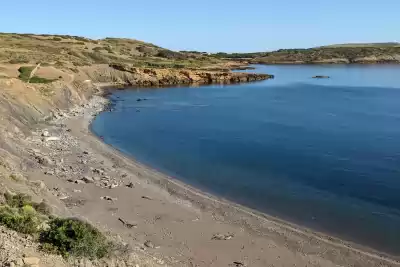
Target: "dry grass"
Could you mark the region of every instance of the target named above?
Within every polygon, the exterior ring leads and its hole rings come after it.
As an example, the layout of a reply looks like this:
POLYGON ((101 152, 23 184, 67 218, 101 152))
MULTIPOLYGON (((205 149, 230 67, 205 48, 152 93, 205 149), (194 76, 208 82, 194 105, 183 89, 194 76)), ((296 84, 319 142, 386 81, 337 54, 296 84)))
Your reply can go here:
POLYGON ((174 52, 157 46, 152 44, 132 39, 112 38, 107 38, 99 40, 93 40, 83 37, 63 35, 43 35, 0 33, 0 63, 17 64, 31 64, 44 63, 48 65, 52 65, 58 68, 70 68, 78 66, 86 66, 94 64, 123 63, 127 63, 139 67, 164 68, 201 68, 211 64, 220 63, 221 60, 209 57, 205 55, 182 52, 174 52))

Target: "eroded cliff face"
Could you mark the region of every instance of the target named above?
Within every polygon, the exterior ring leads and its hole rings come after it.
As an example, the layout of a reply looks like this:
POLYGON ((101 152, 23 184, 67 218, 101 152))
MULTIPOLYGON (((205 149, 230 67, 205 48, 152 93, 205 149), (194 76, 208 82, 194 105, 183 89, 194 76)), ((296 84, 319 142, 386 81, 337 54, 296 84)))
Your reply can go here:
POLYGON ((82 69, 93 82, 115 82, 123 85, 142 86, 162 86, 184 84, 204 84, 221 83, 225 84, 234 83, 258 81, 273 78, 273 75, 263 74, 245 73, 210 71, 179 69, 149 69, 132 67, 128 65, 118 64, 112 64, 108 66, 102 66, 95 69, 90 67, 82 69))

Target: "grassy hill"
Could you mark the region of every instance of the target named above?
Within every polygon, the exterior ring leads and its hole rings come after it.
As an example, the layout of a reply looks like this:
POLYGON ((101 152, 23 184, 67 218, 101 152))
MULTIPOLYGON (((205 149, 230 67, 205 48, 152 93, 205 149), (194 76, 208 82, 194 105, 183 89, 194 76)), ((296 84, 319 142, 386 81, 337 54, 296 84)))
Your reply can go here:
POLYGON ((356 63, 361 64, 384 63, 400 63, 400 43, 366 43, 364 44, 339 44, 306 49, 281 49, 276 51, 270 52, 244 53, 232 53, 234 54, 221 53, 213 54, 214 57, 219 58, 223 58, 239 60, 247 60, 253 63, 278 64, 333 64, 337 63, 346 64, 356 63))
POLYGON ((346 48, 350 48, 369 47, 373 47, 377 48, 382 47, 382 48, 391 47, 400 47, 400 43, 394 42, 389 42, 385 43, 353 43, 337 44, 322 46, 318 48, 342 48, 342 47, 346 48))
POLYGON ((138 67, 167 68, 200 68, 212 64, 219 63, 221 60, 202 54, 189 52, 177 52, 162 48, 158 46, 133 39, 113 38, 107 38, 98 40, 94 40, 78 36, 60 35, 46 35, 24 34, 0 33, 0 64, 34 64, 51 65, 61 68, 71 68, 79 66, 89 66, 93 64, 107 64, 115 62, 131 64, 138 67))

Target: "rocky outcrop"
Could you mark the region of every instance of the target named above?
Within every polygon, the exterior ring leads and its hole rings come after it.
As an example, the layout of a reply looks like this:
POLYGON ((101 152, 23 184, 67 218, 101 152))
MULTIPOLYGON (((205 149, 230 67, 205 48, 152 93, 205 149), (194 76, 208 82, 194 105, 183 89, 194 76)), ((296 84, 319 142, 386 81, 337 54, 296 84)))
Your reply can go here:
POLYGON ((154 69, 138 68, 122 64, 111 64, 108 66, 112 69, 103 68, 102 73, 100 74, 93 73, 88 75, 94 80, 107 78, 118 82, 136 86, 159 86, 183 84, 204 84, 221 83, 225 84, 258 81, 273 78, 272 75, 265 74, 247 73, 225 72, 212 71, 194 70, 166 69, 154 69))

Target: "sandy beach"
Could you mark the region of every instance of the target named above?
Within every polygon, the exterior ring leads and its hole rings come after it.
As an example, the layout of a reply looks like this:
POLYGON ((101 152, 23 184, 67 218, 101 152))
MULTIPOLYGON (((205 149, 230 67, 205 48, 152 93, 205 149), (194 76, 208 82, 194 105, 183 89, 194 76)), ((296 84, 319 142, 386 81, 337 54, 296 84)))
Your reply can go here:
POLYGON ((23 143, 33 158, 39 155, 48 155, 58 164, 51 166, 33 164, 25 171, 30 180, 43 180, 54 203, 54 210, 62 216, 77 216, 89 221, 122 242, 130 245, 138 253, 148 260, 143 266, 331 266, 400 266, 397 258, 381 254, 361 246, 349 244, 335 238, 303 228, 229 202, 199 191, 176 180, 149 168, 126 156, 104 143, 90 132, 90 122, 107 104, 107 100, 101 96, 94 96, 89 103, 62 114, 54 121, 39 126, 23 143))

